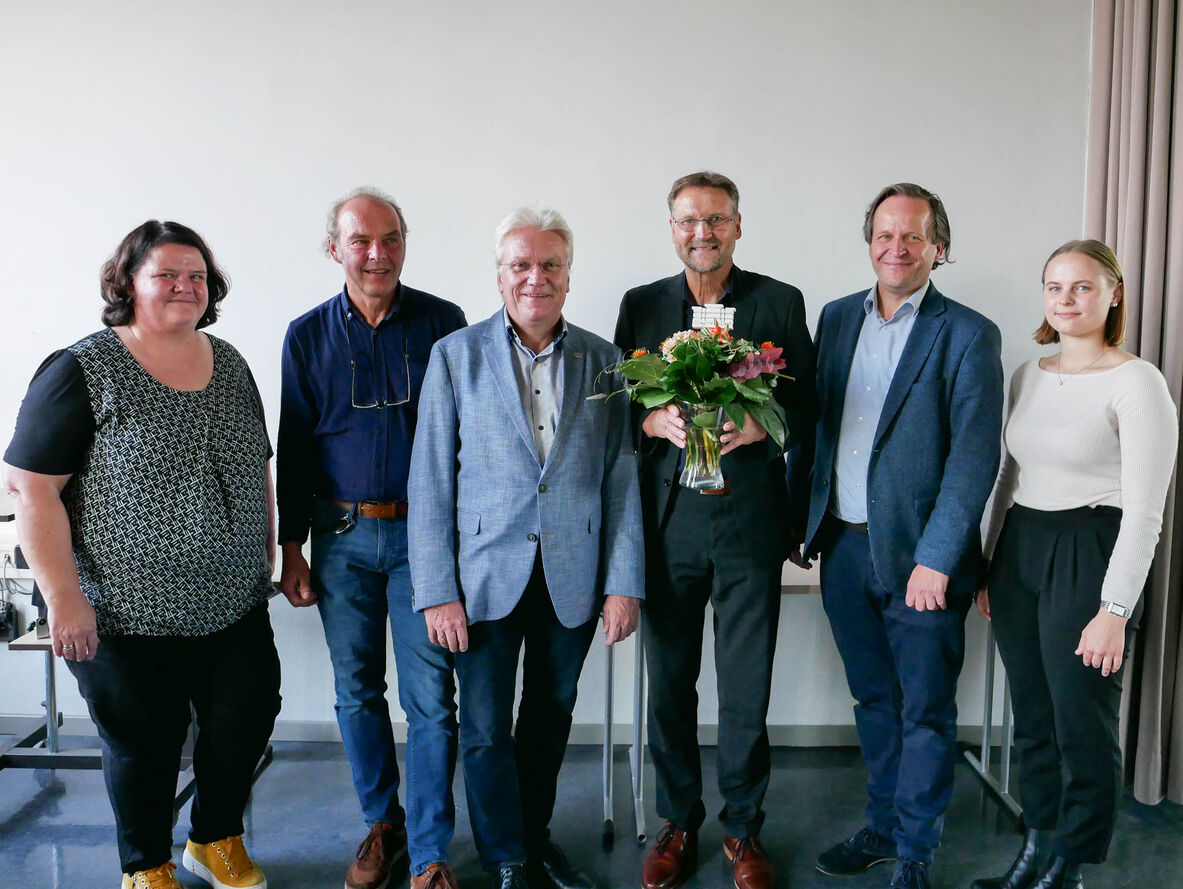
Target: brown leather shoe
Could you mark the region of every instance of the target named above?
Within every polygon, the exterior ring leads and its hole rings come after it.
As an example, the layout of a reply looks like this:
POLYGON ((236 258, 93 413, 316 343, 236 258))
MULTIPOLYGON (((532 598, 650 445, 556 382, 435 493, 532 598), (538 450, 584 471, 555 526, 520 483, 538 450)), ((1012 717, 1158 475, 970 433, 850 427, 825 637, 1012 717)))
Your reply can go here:
POLYGON ((371 827, 368 835, 359 846, 354 860, 347 871, 345 889, 385 889, 389 884, 393 865, 406 854, 406 829, 382 822, 375 822, 371 827))
POLYGON ((446 862, 433 862, 427 866, 421 874, 411 876, 410 883, 411 889, 458 889, 455 876, 446 862))
POLYGON ((738 839, 724 836, 724 851, 727 858, 733 863, 734 883, 736 889, 773 889, 775 882, 775 871, 757 836, 750 836, 738 839))
POLYGON ((646 889, 673 889, 685 881, 694 871, 696 864, 698 837, 696 831, 688 831, 676 827, 667 821, 642 863, 642 886, 646 889))

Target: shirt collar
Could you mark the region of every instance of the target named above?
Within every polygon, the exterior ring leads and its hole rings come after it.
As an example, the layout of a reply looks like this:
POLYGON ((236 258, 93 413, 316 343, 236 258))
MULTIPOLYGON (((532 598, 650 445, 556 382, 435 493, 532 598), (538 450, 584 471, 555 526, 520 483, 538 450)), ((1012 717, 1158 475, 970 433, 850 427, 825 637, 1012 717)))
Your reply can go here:
MULTIPOLYGON (((399 316, 404 297, 403 287, 400 280, 396 286, 395 297, 391 307, 379 322, 378 328, 395 320, 399 316)), ((347 320, 352 316, 356 316, 364 323, 368 323, 348 297, 347 284, 337 296, 342 313, 347 320)))
MULTIPOLYGON (((932 282, 926 282, 926 284, 910 295, 893 315, 892 322, 910 314, 917 314, 932 282)), ((876 304, 877 283, 866 294, 863 303, 865 314, 870 315, 874 312, 879 320, 883 321, 876 304)))
MULTIPOLYGON (((503 305, 502 314, 503 322, 510 340, 523 348, 526 348, 522 342, 508 315, 507 307, 503 305)), ((552 341, 551 346, 556 346, 566 337, 568 330, 568 325, 565 317, 560 315, 559 330, 552 341)))

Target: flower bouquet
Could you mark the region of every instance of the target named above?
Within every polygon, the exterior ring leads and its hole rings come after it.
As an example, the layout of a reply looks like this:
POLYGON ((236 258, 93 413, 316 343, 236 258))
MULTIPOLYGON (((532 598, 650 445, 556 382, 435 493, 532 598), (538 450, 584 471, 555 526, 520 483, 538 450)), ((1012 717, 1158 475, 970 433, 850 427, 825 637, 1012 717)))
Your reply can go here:
POLYGON ((771 396, 779 378, 793 379, 779 372, 786 366, 781 349, 766 341, 758 346, 745 339, 733 337, 728 329, 716 326, 708 329, 679 331, 663 341, 659 355, 639 348, 615 368, 628 382, 624 388, 633 400, 650 409, 676 402, 686 424, 686 458, 680 484, 699 490, 717 489, 725 485, 719 463, 721 427, 729 417, 741 431, 747 414, 758 422, 779 447, 783 448, 787 431, 783 407, 771 396))

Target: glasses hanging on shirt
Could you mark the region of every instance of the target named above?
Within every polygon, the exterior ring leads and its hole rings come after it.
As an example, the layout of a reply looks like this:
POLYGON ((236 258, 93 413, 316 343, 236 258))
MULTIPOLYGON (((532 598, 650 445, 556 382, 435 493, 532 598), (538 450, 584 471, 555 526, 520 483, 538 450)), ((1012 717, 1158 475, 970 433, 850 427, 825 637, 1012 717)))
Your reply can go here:
POLYGON ((359 403, 357 392, 357 361, 352 345, 352 340, 349 327, 349 313, 345 320, 345 331, 351 371, 351 407, 359 409, 379 409, 403 405, 410 401, 411 383, 410 377, 406 330, 404 324, 402 335, 402 347, 404 362, 405 397, 394 401, 379 399, 375 395, 365 403, 359 403))

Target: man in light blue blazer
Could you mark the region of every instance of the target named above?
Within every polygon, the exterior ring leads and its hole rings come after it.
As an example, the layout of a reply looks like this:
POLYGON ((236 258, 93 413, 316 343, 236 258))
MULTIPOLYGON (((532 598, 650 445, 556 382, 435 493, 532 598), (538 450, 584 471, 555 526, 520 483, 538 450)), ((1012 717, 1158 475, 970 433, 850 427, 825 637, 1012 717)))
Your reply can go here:
POLYGON ((500 889, 591 889, 591 880, 574 868, 548 836, 557 778, 569 733, 579 674, 601 613, 606 644, 626 638, 636 628, 644 583, 643 542, 636 460, 629 433, 627 397, 589 398, 615 386, 603 369, 619 360, 619 350, 601 338, 567 323, 562 316, 573 252, 571 231, 557 211, 521 209, 508 216, 497 230, 498 285, 505 304, 491 318, 436 342, 424 382, 410 472, 409 534, 414 608, 424 612, 431 640, 455 652, 460 685, 461 743, 470 815, 479 855, 500 889), (524 644, 523 690, 515 731, 513 715, 518 659, 524 644))
POLYGON ((804 445, 791 452, 788 471, 790 487, 812 472, 804 555, 821 557, 821 593, 855 701, 855 718, 869 779, 865 828, 818 856, 817 869, 831 875, 848 875, 896 859, 891 889, 925 889, 952 787, 956 749, 956 687, 964 656, 964 619, 982 575, 980 520, 998 469, 1003 396, 999 330, 989 319, 947 298, 929 282, 930 272, 945 260, 950 242, 948 218, 938 196, 914 184, 902 183, 884 188, 867 210, 863 227, 877 284, 824 306, 816 330, 820 416, 813 455, 804 445))

